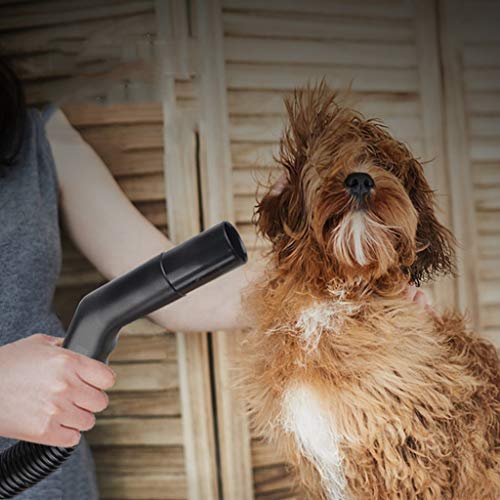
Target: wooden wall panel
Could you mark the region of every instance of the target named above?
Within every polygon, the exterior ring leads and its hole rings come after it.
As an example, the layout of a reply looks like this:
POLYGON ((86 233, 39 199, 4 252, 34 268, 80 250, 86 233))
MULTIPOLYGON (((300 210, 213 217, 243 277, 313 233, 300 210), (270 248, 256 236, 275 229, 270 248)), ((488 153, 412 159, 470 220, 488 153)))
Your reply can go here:
MULTIPOLYGON (((450 183, 451 173, 446 154, 444 129, 446 103, 443 93, 443 79, 440 55, 438 6, 436 0, 414 0, 416 36, 419 75, 421 120, 420 125, 423 137, 421 153, 423 158, 432 162, 426 173, 431 186, 436 192, 437 209, 439 218, 446 227, 452 228, 456 232, 457 228, 452 216, 452 201, 450 183)), ((446 277, 435 281, 432 285, 434 300, 442 307, 455 307, 459 305, 459 297, 456 277, 446 277)))
POLYGON ((447 156, 450 174, 450 189, 453 193, 452 200, 452 216, 455 235, 459 243, 457 251, 458 286, 457 293, 459 304, 462 310, 467 310, 475 328, 479 328, 477 264, 478 252, 477 236, 474 226, 474 208, 471 166, 467 144, 468 140, 467 121, 464 99, 462 59, 463 53, 463 41, 460 31, 463 1, 451 2, 442 0, 439 4, 441 55, 443 70, 443 84, 446 107, 445 129, 447 156))
MULTIPOLYGON (((221 5, 220 0, 196 0, 191 3, 195 9, 196 33, 199 45, 199 84, 200 106, 199 128, 200 134, 200 174, 203 211, 202 217, 205 227, 209 227, 223 220, 234 221, 234 213, 232 185, 232 170, 230 154, 229 121, 225 80, 226 76, 224 55, 225 51, 221 5)), ((252 496, 252 482, 250 440, 247 421, 242 406, 233 389, 233 361, 242 337, 236 332, 213 332, 211 336, 213 376, 213 386, 217 416, 217 432, 219 467, 220 494, 222 498, 229 499, 250 500, 252 496)))
MULTIPOLYGON (((159 41, 166 50, 159 64, 160 78, 160 94, 163 108, 165 149, 164 163, 165 173, 168 180, 166 189, 169 202, 169 224, 171 241, 178 243, 196 234, 203 229, 200 201, 199 146, 199 109, 189 112, 179 109, 175 78, 179 77, 189 82, 193 75, 190 54, 192 24, 187 2, 182 0, 162 1, 156 0, 159 41)), ((188 497, 192 500, 214 500, 219 497, 217 447, 214 422, 216 418, 212 394, 212 382, 210 360, 210 340, 207 333, 189 334, 177 333, 179 376, 183 422, 183 437, 188 497)))

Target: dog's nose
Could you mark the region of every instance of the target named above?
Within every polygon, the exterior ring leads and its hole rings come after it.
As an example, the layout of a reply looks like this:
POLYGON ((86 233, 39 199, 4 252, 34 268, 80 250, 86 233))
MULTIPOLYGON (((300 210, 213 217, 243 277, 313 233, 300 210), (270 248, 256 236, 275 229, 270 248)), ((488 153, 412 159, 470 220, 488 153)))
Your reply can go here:
POLYGON ((345 185, 352 195, 361 200, 366 196, 370 194, 371 190, 374 188, 375 184, 374 180, 369 174, 361 172, 356 172, 348 175, 345 181, 345 185))

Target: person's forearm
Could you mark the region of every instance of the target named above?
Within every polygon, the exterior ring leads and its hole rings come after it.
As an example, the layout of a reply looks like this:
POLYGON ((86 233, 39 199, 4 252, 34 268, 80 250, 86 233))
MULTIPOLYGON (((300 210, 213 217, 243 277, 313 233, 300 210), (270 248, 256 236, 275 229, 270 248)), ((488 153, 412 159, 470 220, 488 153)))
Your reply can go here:
POLYGON ((170 330, 187 332, 196 331, 211 331, 241 329, 251 326, 251 319, 244 305, 244 296, 250 287, 259 280, 264 271, 265 260, 251 262, 190 293, 183 299, 161 309, 152 314, 151 318, 157 323, 170 330))
MULTIPOLYGON (((114 279, 173 246, 171 242, 139 212, 121 190, 100 158, 69 123, 62 112, 56 112, 46 128, 55 158, 61 191, 61 205, 64 222, 72 239, 80 250, 107 279, 114 279)), ((184 299, 164 308, 153 315, 154 320, 170 330, 191 331, 242 328, 248 325, 241 303, 241 293, 263 271, 264 263, 253 262, 213 282, 190 294, 184 299)))

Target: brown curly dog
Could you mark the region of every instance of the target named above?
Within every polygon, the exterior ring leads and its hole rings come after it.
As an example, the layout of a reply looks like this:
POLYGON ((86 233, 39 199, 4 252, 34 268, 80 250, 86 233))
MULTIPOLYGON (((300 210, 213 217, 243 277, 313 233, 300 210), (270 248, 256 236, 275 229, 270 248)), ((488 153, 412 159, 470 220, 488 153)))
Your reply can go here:
POLYGON ((315 88, 296 91, 286 102, 290 122, 283 136, 278 160, 286 178, 269 190, 257 206, 256 217, 260 232, 271 242, 270 265, 264 280, 247 297, 254 314, 255 328, 244 344, 244 386, 255 428, 279 448, 296 470, 306 493, 313 499, 454 499, 472 500, 500 498, 500 367, 495 347, 468 330, 461 315, 449 312, 439 319, 405 297, 406 285, 453 272, 454 239, 435 217, 433 195, 420 164, 403 143, 393 138, 380 123, 338 103, 338 95, 323 84, 315 88))

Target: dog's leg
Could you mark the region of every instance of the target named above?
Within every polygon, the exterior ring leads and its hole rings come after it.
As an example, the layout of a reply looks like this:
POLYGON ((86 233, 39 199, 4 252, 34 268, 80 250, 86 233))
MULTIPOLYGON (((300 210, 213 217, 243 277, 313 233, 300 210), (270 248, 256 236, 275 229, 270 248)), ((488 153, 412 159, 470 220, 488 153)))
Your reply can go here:
POLYGON ((326 408, 317 390, 311 385, 304 383, 293 383, 286 389, 282 400, 281 423, 284 432, 292 436, 300 454, 314 466, 320 477, 325 498, 329 500, 343 500, 347 499, 345 491, 347 486, 342 464, 342 458, 339 447, 340 437, 337 432, 332 414, 326 408))

